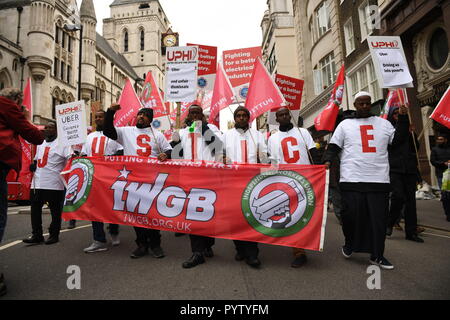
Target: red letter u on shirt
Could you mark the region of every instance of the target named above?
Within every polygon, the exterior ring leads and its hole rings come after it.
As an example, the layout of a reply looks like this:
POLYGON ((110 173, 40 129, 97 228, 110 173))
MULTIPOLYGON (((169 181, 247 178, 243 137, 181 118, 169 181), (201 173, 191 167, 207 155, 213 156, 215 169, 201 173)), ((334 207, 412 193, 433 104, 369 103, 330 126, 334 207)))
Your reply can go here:
POLYGON ((373 130, 373 126, 371 125, 361 125, 360 127, 362 146, 362 152, 365 153, 376 153, 376 149, 375 147, 371 147, 369 146, 369 142, 370 140, 374 140, 374 136, 373 135, 369 135, 368 132, 369 130, 373 130))

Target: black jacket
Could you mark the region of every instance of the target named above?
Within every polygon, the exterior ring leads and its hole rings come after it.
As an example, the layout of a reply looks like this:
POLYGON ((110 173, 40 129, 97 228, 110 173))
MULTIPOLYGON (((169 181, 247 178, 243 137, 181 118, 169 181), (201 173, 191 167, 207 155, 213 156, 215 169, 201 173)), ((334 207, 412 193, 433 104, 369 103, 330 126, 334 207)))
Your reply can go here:
POLYGON ((431 164, 435 167, 436 171, 436 176, 438 177, 442 177, 443 172, 448 168, 445 164, 446 161, 450 160, 450 145, 446 145, 442 147, 437 146, 433 147, 431 151, 430 160, 431 164))

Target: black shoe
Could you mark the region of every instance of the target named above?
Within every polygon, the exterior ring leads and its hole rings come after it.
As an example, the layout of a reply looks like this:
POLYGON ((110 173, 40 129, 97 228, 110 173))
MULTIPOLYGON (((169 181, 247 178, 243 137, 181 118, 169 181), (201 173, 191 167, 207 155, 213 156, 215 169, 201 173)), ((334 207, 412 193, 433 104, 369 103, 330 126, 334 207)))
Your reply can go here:
POLYGON ((161 247, 157 246, 159 247, 151 248, 152 254, 154 258, 158 258, 159 259, 164 257, 165 256, 163 251, 161 247))
POLYGON ((74 229, 76 226, 76 220, 70 220, 69 224, 67 228, 68 229, 74 229))
POLYGON ((258 268, 261 264, 260 260, 258 258, 254 257, 250 257, 246 259, 245 258, 246 263, 250 266, 254 268, 258 268))
POLYGON ((353 252, 352 253, 352 249, 350 249, 345 246, 342 247, 342 252, 343 256, 347 259, 350 258, 353 252))
POLYGON ((4 281, 4 277, 2 273, 0 276, 0 296, 2 296, 6 294, 7 293, 7 289, 6 285, 4 281))
POLYGON ((369 262, 374 265, 377 265, 382 268, 387 270, 391 270, 395 268, 394 267, 387 259, 383 257, 379 258, 376 258, 372 256, 371 257, 369 261, 369 262))
POLYGON ((57 236, 50 236, 45 242, 46 245, 49 245, 54 244, 58 242, 59 242, 59 237, 57 236))
POLYGON ((207 247, 203 253, 204 257, 211 258, 214 256, 214 253, 211 247, 208 248, 207 247))
POLYGON ((145 246, 138 246, 138 247, 135 251, 134 250, 130 256, 131 258, 135 259, 140 258, 148 254, 148 248, 145 246))
POLYGON ((32 236, 30 237, 22 240, 23 242, 24 243, 32 245, 39 244, 43 243, 44 241, 44 237, 40 237, 32 236))
POLYGON ((422 243, 425 241, 421 238, 417 236, 419 235, 415 234, 411 234, 413 235, 406 236, 406 239, 412 241, 420 243, 422 243))
POLYGON ((236 252, 235 259, 237 261, 242 261, 246 258, 238 252, 237 254, 236 252))
POLYGON ((388 226, 386 230, 386 236, 391 236, 393 232, 393 227, 388 226))
POLYGON ((183 268, 191 268, 196 266, 205 262, 205 260, 202 254, 200 253, 194 253, 190 258, 189 260, 185 261, 182 265, 183 268))
POLYGON ((175 233, 175 237, 179 237, 187 235, 184 233, 175 233))
POLYGON ((291 263, 291 267, 296 268, 298 268, 306 264, 307 260, 307 256, 304 254, 301 255, 295 258, 293 262, 291 263))

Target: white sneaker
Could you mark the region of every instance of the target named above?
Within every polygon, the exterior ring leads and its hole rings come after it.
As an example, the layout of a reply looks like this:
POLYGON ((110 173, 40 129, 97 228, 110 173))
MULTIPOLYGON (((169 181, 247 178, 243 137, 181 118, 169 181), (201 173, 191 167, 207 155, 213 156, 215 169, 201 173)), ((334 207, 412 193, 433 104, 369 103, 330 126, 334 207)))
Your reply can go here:
POLYGON ((104 251, 108 250, 108 248, 106 244, 98 241, 94 241, 91 245, 83 250, 86 253, 90 253, 104 251))
POLYGON ((115 235, 111 234, 112 245, 114 246, 118 246, 120 244, 120 240, 118 235, 115 235))

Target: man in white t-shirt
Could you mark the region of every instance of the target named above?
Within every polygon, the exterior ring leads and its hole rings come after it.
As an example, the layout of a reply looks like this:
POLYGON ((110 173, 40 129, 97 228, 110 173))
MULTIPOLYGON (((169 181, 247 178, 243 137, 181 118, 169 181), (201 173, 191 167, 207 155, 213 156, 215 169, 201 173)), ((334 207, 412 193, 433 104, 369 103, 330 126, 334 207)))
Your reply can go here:
MULTIPOLYGON (((203 109, 197 105, 190 105, 188 113, 185 122, 186 128, 182 129, 172 137, 174 149, 171 158, 178 159, 216 161, 221 161, 222 153, 222 134, 215 125, 207 123, 206 118, 203 113, 203 109)), ((215 242, 214 238, 190 234, 191 249, 193 254, 189 259, 182 264, 183 268, 191 268, 196 266, 205 262, 204 257, 213 257, 214 254, 212 248, 215 242)))
MULTIPOLYGON (((153 120, 153 110, 149 108, 143 108, 138 111, 137 116, 136 127, 114 127, 113 121, 115 112, 120 109, 120 105, 114 103, 107 111, 105 119, 104 135, 117 142, 122 145, 124 151, 123 154, 128 155, 148 157, 154 157, 161 161, 170 160, 172 148, 162 133, 152 128, 151 124, 153 120)), ((138 248, 131 254, 131 258, 139 258, 148 254, 148 250, 150 246, 154 258, 163 258, 164 254, 161 245, 161 236, 159 230, 138 227, 134 227, 137 236, 136 241, 138 248)))
MULTIPOLYGON (((95 118, 96 130, 88 135, 86 143, 83 146, 81 152, 81 156, 86 156, 90 157, 110 155, 116 155, 123 154, 123 147, 115 141, 110 139, 103 134, 105 116, 106 112, 104 110, 100 110, 95 113, 95 118)), ((93 237, 94 241, 90 246, 84 249, 84 253, 90 253, 108 250, 108 246, 106 244, 106 236, 104 230, 104 222, 92 221, 93 237)), ((115 246, 121 244, 118 236, 119 232, 119 226, 116 224, 109 224, 108 228, 112 241, 112 245, 115 246)))
MULTIPOLYGON (((291 117, 290 112, 287 108, 283 107, 276 112, 276 120, 279 124, 279 130, 270 136, 268 142, 268 146, 269 158, 272 164, 302 164, 307 165, 311 164, 310 155, 316 152, 314 141, 307 129, 295 127, 291 122, 291 117)), ((304 249, 298 248, 293 248, 294 259, 290 266, 297 268, 303 266, 307 261, 307 257, 304 249)))
MULTIPOLYGON (((234 112, 235 128, 228 130, 223 136, 223 146, 225 163, 238 163, 242 164, 249 163, 267 163, 267 147, 262 133, 250 127, 249 118, 250 120, 250 112, 244 107, 238 107, 234 112)), ((245 260, 247 264, 257 269, 261 263, 257 256, 259 252, 257 243, 248 241, 234 240, 236 251, 235 260, 240 261, 245 260)))
POLYGON ((339 187, 341 191, 343 206, 341 214, 343 231, 345 238, 345 243, 341 250, 345 258, 349 258, 353 252, 363 252, 371 254, 370 263, 378 265, 385 269, 393 269, 393 265, 384 257, 384 246, 388 212, 390 184, 389 174, 388 145, 396 146, 408 137, 408 122, 407 111, 405 107, 400 108, 399 123, 396 129, 386 120, 371 114, 371 98, 368 92, 359 92, 355 97, 354 105, 356 109, 355 117, 342 121, 337 127, 330 142, 325 158, 325 163, 329 166, 334 156, 340 152, 340 182, 339 187))
POLYGON ((65 191, 65 187, 60 175, 72 153, 71 146, 66 146, 58 145, 56 122, 49 122, 45 127, 44 132, 45 142, 37 147, 36 155, 34 159, 34 163, 30 166, 30 170, 35 172, 32 180, 30 193, 31 197, 31 214, 32 236, 22 241, 27 244, 38 244, 44 241, 42 225, 42 206, 47 202, 50 209, 52 219, 49 231, 49 237, 44 244, 53 244, 59 241, 59 235, 61 227, 61 218, 64 201, 65 191))

